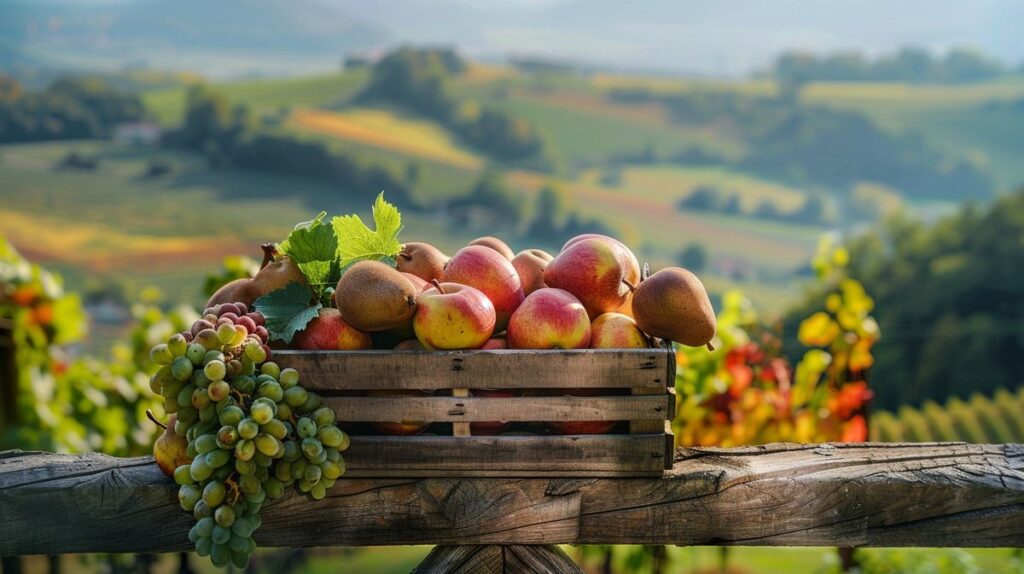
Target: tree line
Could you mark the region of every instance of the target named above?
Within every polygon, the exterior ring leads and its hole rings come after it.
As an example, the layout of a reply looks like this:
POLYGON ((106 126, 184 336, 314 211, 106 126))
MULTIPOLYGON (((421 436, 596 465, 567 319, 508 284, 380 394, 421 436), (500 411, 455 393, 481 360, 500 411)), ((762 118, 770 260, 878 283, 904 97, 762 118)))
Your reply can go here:
POLYGON ((770 72, 780 83, 791 85, 815 81, 854 82, 881 81, 895 81, 913 83, 966 83, 987 80, 1009 73, 1009 69, 1002 63, 969 48, 953 48, 943 56, 935 56, 922 48, 906 47, 894 53, 871 59, 858 52, 850 51, 821 55, 805 52, 786 52, 777 57, 770 72))

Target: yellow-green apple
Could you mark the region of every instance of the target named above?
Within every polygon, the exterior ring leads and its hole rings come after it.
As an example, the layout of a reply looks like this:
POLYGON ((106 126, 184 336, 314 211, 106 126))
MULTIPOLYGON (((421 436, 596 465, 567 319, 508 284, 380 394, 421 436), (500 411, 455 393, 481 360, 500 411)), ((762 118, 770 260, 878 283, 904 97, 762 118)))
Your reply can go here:
POLYGON ((615 311, 625 302, 633 287, 626 277, 630 274, 630 264, 624 251, 617 242, 603 238, 592 238, 581 240, 572 244, 560 253, 550 262, 545 270, 543 278, 546 285, 568 291, 578 298, 583 304, 592 319, 603 313, 615 311))
POLYGON ((495 350, 506 349, 508 348, 508 344, 506 340, 502 338, 491 338, 480 347, 481 350, 495 350))
POLYGON ((529 249, 520 252, 512 259, 512 263, 520 278, 524 293, 524 295, 528 295, 534 291, 546 286, 543 279, 543 273, 548 264, 554 257, 541 249, 529 249))
POLYGON ((648 341, 646 335, 641 331, 632 318, 624 314, 611 312, 600 315, 592 323, 592 334, 590 348, 607 348, 611 349, 634 348, 648 348, 648 341))
POLYGON ((323 308, 318 311, 318 316, 310 321, 303 330, 295 334, 292 344, 294 348, 304 350, 354 350, 373 349, 372 338, 366 333, 354 328, 343 319, 337 309, 329 308, 323 308))
POLYGON ((505 329, 511 315, 523 301, 524 295, 520 279, 511 262, 493 249, 480 245, 474 245, 463 248, 455 254, 445 267, 442 281, 472 286, 482 292, 493 304, 496 314, 495 332, 500 332, 505 329))
POLYGON ((586 239, 593 239, 597 238, 611 241, 617 244, 621 248, 627 267, 626 280, 635 287, 639 282, 641 278, 641 269, 638 261, 634 253, 622 242, 614 238, 604 235, 591 233, 589 234, 582 234, 574 237, 569 240, 563 245, 562 250, 563 251, 573 244, 586 239))
POLYGON ((494 250, 503 256, 510 261, 514 258, 514 253, 510 247, 504 242, 496 237, 489 236, 485 236, 475 239, 467 244, 471 246, 476 245, 487 247, 494 250))
MULTIPOLYGON (((403 436, 415 435, 424 431, 429 425, 427 421, 404 420, 393 422, 374 422, 370 424, 374 431, 384 435, 403 436)), ((420 397, 433 395, 433 392, 414 390, 399 390, 372 390, 365 393, 366 397, 420 397)))
POLYGON ((577 298, 565 290, 552 288, 542 288, 530 294, 513 314, 509 321, 507 336, 509 347, 513 349, 567 349, 588 348, 591 336, 591 323, 586 310, 577 298))
POLYGON ((175 469, 182 465, 189 464, 193 461, 186 453, 188 442, 185 436, 178 435, 174 429, 177 418, 175 414, 171 414, 168 418, 164 431, 155 441, 153 447, 153 455, 160 470, 169 477, 173 477, 175 469))
POLYGON ((431 244, 419 242, 411 242, 403 244, 400 252, 396 258, 396 269, 401 272, 413 274, 427 283, 436 279, 440 279, 444 266, 450 258, 431 244))
MULTIPOLYGON (((499 421, 483 421, 481 422, 473 422, 470 426, 471 434, 475 436, 497 435, 507 429, 510 423, 499 421)), ((521 391, 502 389, 470 389, 470 395, 475 398, 508 398, 521 396, 521 391)))
POLYGON ((429 350, 442 350, 475 349, 486 343, 493 333, 496 319, 495 306, 479 289, 458 283, 440 283, 435 280, 432 287, 422 292, 419 297, 419 304, 413 323, 416 338, 429 350))

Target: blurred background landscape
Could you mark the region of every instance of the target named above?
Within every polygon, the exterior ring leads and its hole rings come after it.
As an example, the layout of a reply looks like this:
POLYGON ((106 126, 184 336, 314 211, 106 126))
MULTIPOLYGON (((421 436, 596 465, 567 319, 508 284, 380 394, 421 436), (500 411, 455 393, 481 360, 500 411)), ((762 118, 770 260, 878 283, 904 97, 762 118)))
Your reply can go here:
MULTIPOLYGON (((182 322, 221 281, 253 272, 263 242, 282 240, 294 225, 319 213, 365 213, 380 191, 403 211, 406 241, 428 241, 449 252, 480 235, 498 235, 518 250, 536 246, 555 252, 573 234, 599 232, 619 237, 655 269, 679 264, 700 274, 725 325, 740 334, 698 380, 680 381, 703 398, 676 427, 688 444, 734 444, 775 439, 1024 441, 1024 35, 1024 5, 999 2, 724 2, 708 4, 503 0, 482 5, 461 0, 399 0, 372 7, 349 1, 0 0, 0 238, 0 257, 11 265, 2 280, 41 284, 21 302, 35 314, 10 316, 44 328, 34 347, 60 344, 58 376, 80 369, 71 397, 89 397, 90 384, 120 395, 129 415, 115 424, 94 413, 68 427, 50 420, 56 440, 35 436, 37 447, 136 454, 151 435, 134 427, 145 406, 112 379, 134 380, 154 332, 182 322), (735 430, 741 395, 751 383, 727 362, 735 358, 759 376, 769 363, 751 343, 790 365, 807 365, 807 348, 822 347, 851 364, 829 408, 842 425, 804 434, 735 430), (43 280, 12 250, 64 278, 43 280), (103 368, 71 362, 85 356, 113 357, 103 368), (704 400, 714 385, 729 404, 704 400), (823 314, 835 322, 816 326, 805 319, 823 314)), ((1017 571, 1022 565, 1011 551, 943 551, 864 554, 881 571, 1017 571)), ((729 567, 736 571, 830 571, 839 565, 823 550, 737 550, 729 567)), ((312 557, 303 571, 405 571, 426 548, 312 557)), ((718 571, 717 551, 672 549, 676 571, 718 571)), ((649 555, 620 548, 621 571, 654 568, 649 555)), ((0 306, 20 303, 10 292, 0 306)))

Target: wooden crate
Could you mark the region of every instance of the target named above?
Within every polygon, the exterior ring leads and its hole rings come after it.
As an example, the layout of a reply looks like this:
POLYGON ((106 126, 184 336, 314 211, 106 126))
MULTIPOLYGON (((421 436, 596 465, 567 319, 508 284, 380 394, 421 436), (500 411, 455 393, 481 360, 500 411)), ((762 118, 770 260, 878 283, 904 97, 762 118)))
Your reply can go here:
POLYGON ((427 433, 416 436, 371 436, 353 433, 351 447, 345 454, 348 477, 510 476, 523 477, 552 476, 604 477, 658 475, 672 466, 673 438, 670 425, 674 409, 675 352, 669 347, 651 349, 454 351, 448 352, 399 351, 274 351, 273 359, 282 366, 299 369, 303 385, 320 394, 342 421, 381 422, 417 420, 434 422, 427 433), (495 436, 472 436, 471 422, 593 421, 623 421, 615 434, 591 435, 547 435, 538 423, 536 433, 507 433, 495 436), (472 389, 621 389, 622 396, 530 396, 499 398, 475 398, 469 395, 472 389), (437 391, 433 397, 382 397, 350 396, 366 390, 411 390, 437 391))

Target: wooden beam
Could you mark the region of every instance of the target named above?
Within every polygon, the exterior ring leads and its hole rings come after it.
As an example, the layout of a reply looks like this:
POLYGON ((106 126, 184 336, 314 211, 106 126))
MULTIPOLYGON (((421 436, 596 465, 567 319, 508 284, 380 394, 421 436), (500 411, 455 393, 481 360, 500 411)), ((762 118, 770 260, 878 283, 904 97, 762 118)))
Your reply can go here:
MULTIPOLYGON (((655 478, 497 478, 341 479, 322 502, 293 495, 265 506, 263 527, 256 533, 256 541, 265 546, 394 545, 401 544, 524 545, 561 543, 804 546, 893 546, 1024 547, 1024 445, 940 444, 771 445, 733 449, 680 449, 673 469, 655 478)), ((163 476, 149 458, 118 459, 104 456, 10 452, 0 454, 0 555, 75 552, 149 552, 187 549, 191 516, 177 508, 173 481, 163 476)))
POLYGON ((557 546, 549 545, 524 546, 520 545, 500 546, 436 546, 426 558, 413 570, 412 574, 528 574, 556 572, 560 574, 584 574, 583 570, 557 546))

